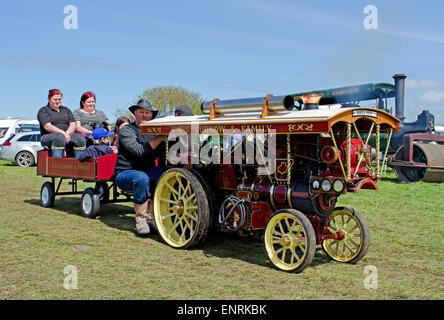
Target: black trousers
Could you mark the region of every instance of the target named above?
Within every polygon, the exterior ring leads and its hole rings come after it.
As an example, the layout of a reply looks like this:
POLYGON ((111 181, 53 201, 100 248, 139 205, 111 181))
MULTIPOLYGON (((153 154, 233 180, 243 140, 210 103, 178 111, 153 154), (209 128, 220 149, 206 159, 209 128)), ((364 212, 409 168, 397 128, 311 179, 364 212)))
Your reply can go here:
MULTIPOLYGON (((52 149, 52 147, 59 148, 65 148, 66 145, 67 147, 66 139, 64 135, 60 133, 51 133, 47 134, 43 134, 41 138, 41 142, 42 146, 49 148, 47 149, 52 149)), ((70 135, 71 139, 70 144, 69 142, 67 146, 72 145, 77 148, 84 148, 86 144, 86 142, 85 138, 82 134, 75 132, 70 135)))

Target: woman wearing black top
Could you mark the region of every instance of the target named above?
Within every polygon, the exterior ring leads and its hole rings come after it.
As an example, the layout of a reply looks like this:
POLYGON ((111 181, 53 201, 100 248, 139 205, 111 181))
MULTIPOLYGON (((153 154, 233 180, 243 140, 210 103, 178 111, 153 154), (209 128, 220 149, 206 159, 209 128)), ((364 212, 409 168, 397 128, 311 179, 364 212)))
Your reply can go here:
POLYGON ((77 159, 85 149, 86 142, 84 137, 79 133, 75 133, 76 123, 73 114, 69 108, 61 105, 62 101, 62 94, 60 90, 56 89, 50 89, 48 96, 48 104, 39 110, 37 117, 40 124, 41 138, 41 145, 48 148, 51 150, 51 157, 62 157, 64 149, 68 145, 73 145, 74 149, 74 155, 77 159))

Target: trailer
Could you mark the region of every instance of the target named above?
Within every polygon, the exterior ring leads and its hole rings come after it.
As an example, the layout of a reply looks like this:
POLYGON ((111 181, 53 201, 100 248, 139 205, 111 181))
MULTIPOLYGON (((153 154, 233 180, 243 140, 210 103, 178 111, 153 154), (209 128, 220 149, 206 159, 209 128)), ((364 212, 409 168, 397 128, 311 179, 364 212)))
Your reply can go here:
POLYGON ((114 168, 117 158, 117 154, 112 154, 100 157, 96 159, 89 159, 85 162, 81 162, 76 158, 70 157, 58 158, 50 156, 50 151, 45 149, 38 152, 37 175, 51 179, 42 184, 40 195, 40 200, 41 206, 48 208, 53 206, 56 196, 66 195, 81 194, 80 208, 83 215, 88 218, 94 218, 99 214, 101 205, 106 203, 123 202, 127 202, 132 201, 132 197, 131 192, 119 190, 113 180, 114 168), (89 183, 93 183, 94 187, 89 187, 82 191, 78 190, 78 181, 83 181, 89 183), (71 191, 60 191, 63 181, 67 181, 71 186, 71 191))

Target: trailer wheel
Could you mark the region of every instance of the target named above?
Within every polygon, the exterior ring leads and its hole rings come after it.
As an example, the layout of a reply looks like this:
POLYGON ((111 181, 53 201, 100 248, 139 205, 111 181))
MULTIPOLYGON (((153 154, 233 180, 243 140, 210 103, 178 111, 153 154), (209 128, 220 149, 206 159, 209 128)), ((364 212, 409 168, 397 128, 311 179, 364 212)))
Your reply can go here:
POLYGON ((179 168, 175 168, 167 171, 162 175, 157 184, 154 197, 154 211, 155 219, 158 231, 163 240, 169 245, 175 248, 186 248, 198 245, 205 239, 209 231, 210 223, 210 210, 208 197, 202 184, 197 176, 190 170, 179 168))
POLYGON ((329 229, 333 234, 337 234, 340 238, 336 239, 328 239, 324 240, 322 246, 324 250, 332 259, 340 262, 355 263, 364 257, 369 247, 370 239, 368 224, 362 215, 351 207, 337 207, 330 216, 330 224, 329 229))
POLYGON ((47 208, 52 207, 54 203, 55 195, 53 184, 49 182, 46 182, 42 185, 40 194, 41 206, 47 208))
POLYGON ((277 268, 284 271, 289 271, 300 272, 308 266, 313 260, 315 254, 316 244, 315 232, 310 222, 306 216, 297 210, 291 209, 283 209, 275 212, 268 220, 265 227, 264 242, 265 251, 272 264, 277 268))
POLYGON ((99 194, 92 188, 86 188, 82 194, 81 201, 81 209, 82 213, 86 218, 90 218, 92 219, 96 217, 99 211, 100 207, 100 203, 99 194))

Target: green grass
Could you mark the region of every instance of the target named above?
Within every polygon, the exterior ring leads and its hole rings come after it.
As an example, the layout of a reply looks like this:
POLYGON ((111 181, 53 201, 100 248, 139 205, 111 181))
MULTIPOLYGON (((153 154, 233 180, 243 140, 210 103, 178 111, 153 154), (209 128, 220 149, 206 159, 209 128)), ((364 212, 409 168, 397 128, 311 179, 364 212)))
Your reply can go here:
MULTIPOLYGON (((54 208, 47 209, 40 206, 39 191, 45 179, 36 175, 36 168, 20 168, 7 161, 0 161, 0 192, 2 199, 0 209, 0 299, 285 299, 444 299, 444 243, 443 210, 444 184, 422 183, 402 184, 391 174, 379 183, 379 191, 364 190, 357 194, 348 194, 340 198, 338 205, 352 206, 364 215, 369 225, 371 241, 367 255, 355 265, 332 262, 319 247, 312 265, 299 274, 287 273, 274 269, 264 254, 263 243, 247 238, 239 238, 229 234, 213 232, 203 246, 192 250, 177 250, 165 245, 157 234, 141 238, 134 231, 134 215, 131 203, 106 204, 101 207, 101 216, 93 220, 82 217, 80 213, 80 194, 56 197, 54 208), (78 290, 66 290, 63 285, 66 275, 63 268, 72 264, 78 269, 78 290), (369 265, 376 266, 378 273, 378 289, 364 289, 364 268, 369 265)), ((89 185, 82 182, 80 189, 89 185)))

